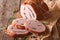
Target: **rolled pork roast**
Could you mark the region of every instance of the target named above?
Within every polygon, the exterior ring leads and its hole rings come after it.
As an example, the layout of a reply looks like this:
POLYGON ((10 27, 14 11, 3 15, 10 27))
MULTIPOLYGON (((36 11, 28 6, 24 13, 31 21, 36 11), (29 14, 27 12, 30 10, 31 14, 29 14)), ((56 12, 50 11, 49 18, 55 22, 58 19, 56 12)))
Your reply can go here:
POLYGON ((26 1, 22 4, 20 10, 21 8, 20 12, 21 10, 21 16, 26 19, 34 19, 35 20, 36 19, 41 20, 42 19, 46 19, 52 16, 48 16, 50 15, 49 10, 49 9, 46 3, 41 0, 28 0, 30 1, 26 0, 24 0, 26 1))

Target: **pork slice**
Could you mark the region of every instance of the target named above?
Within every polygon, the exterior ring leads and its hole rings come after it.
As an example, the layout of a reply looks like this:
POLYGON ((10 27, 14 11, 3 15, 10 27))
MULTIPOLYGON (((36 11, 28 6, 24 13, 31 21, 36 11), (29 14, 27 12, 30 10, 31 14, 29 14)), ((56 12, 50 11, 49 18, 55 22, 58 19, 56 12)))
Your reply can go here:
MULTIPOLYGON (((16 35, 13 36, 20 35, 18 36, 23 35, 27 35, 28 33, 28 31, 24 29, 17 29, 15 28, 11 25, 9 25, 7 29, 8 32, 11 33, 12 36, 12 33, 16 35)), ((9 33, 9 35, 10 35, 10 34, 9 33)))
POLYGON ((24 29, 24 24, 26 20, 27 19, 20 18, 18 19, 13 20, 12 25, 14 25, 15 28, 19 28, 24 29))
POLYGON ((25 25, 26 29, 30 31, 30 32, 37 33, 41 33, 45 31, 46 29, 45 25, 43 25, 40 21, 36 20, 28 20, 25 25))

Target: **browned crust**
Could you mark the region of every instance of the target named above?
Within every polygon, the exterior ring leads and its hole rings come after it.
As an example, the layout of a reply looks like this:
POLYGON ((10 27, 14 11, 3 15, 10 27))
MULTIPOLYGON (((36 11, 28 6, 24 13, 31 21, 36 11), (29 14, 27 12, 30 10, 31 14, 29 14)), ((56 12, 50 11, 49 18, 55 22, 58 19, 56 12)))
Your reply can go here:
POLYGON ((9 36, 14 37, 15 37, 15 33, 10 31, 11 30, 7 30, 7 32, 6 32, 9 36))

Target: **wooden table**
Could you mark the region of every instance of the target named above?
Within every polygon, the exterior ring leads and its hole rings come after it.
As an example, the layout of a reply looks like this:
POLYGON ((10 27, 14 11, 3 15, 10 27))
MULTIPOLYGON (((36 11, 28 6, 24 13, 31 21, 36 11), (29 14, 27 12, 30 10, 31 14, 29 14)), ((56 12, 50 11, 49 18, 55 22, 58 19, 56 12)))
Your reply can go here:
POLYGON ((52 35, 54 39, 55 40, 58 38, 59 38, 59 36, 56 24, 57 21, 60 16, 60 14, 59 10, 55 11, 52 11, 53 16, 50 18, 46 20, 41 21, 43 22, 47 22, 45 21, 49 22, 48 26, 46 23, 46 25, 49 29, 50 33, 43 37, 42 39, 43 39, 51 35, 51 34, 53 30, 53 35, 52 35))

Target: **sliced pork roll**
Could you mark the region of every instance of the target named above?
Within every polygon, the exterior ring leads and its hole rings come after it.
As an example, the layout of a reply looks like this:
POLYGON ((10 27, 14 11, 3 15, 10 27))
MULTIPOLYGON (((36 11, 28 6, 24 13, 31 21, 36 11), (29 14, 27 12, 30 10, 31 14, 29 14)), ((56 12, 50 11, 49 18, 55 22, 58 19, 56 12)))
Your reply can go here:
POLYGON ((24 29, 25 27, 24 28, 24 24, 26 20, 27 19, 20 18, 18 19, 13 20, 12 24, 15 28, 20 29, 24 29))
POLYGON ((25 24, 25 28, 30 32, 39 34, 44 32, 46 29, 45 25, 43 25, 40 21, 36 20, 28 20, 25 24))
POLYGON ((29 5, 21 5, 21 14, 23 18, 28 19, 36 19, 36 14, 33 10, 33 8, 29 5))
POLYGON ((30 1, 32 2, 28 1, 30 2, 25 2, 22 4, 20 10, 21 8, 20 12, 21 10, 21 16, 26 19, 36 19, 40 20, 41 19, 48 18, 48 16, 49 12, 48 14, 49 9, 46 3, 42 2, 41 1, 41 5, 40 3, 38 4, 34 2, 30 1))
POLYGON ((7 33, 8 35, 13 37, 18 36, 23 36, 28 34, 28 31, 24 29, 16 29, 14 26, 10 25, 9 25, 7 29, 7 33))

